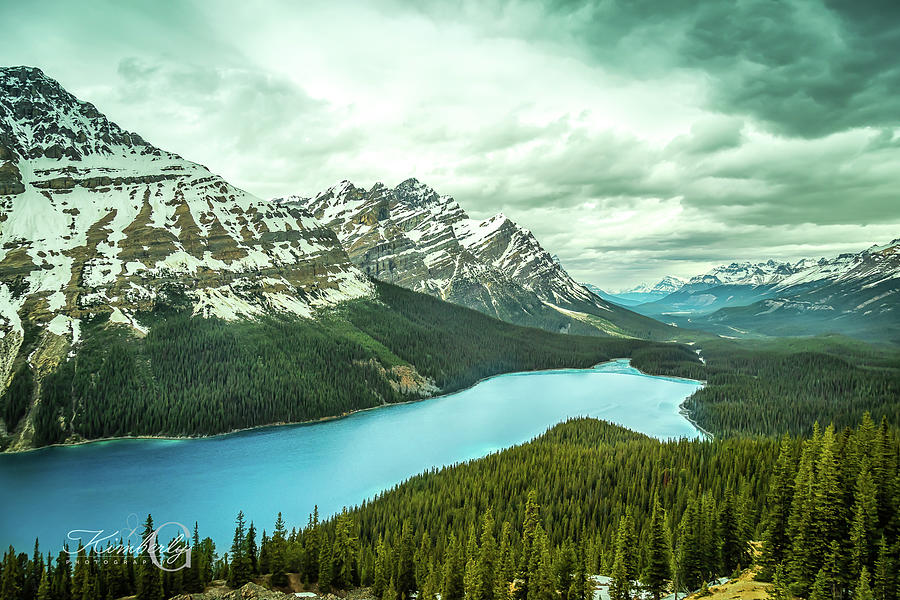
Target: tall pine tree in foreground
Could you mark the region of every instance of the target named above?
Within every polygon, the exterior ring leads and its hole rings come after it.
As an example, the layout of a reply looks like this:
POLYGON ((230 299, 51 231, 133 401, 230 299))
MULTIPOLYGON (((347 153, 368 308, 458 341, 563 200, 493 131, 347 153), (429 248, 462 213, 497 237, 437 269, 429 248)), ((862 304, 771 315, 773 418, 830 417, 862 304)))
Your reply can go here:
POLYGON ((650 531, 646 551, 646 565, 642 580, 645 586, 655 600, 660 600, 671 579, 671 556, 669 536, 666 526, 666 518, 665 513, 656 497, 650 524, 650 531))

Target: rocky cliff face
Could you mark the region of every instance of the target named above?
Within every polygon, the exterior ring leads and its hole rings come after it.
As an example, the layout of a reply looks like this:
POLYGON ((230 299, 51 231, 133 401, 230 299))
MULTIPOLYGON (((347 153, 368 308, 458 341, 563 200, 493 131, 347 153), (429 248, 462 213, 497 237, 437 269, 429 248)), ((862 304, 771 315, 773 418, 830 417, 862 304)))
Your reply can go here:
POLYGON ((367 190, 344 181, 311 198, 294 196, 276 199, 277 205, 308 210, 337 234, 354 264, 373 277, 450 301, 511 322, 554 330, 584 333, 620 333, 615 323, 623 311, 592 294, 572 279, 556 259, 543 249, 532 233, 500 214, 482 221, 471 219, 454 198, 441 195, 416 179, 408 179, 392 189, 379 183, 367 190))
POLYGON ((157 148, 106 119, 93 105, 78 100, 36 68, 0 68, 0 336, 23 331, 23 323, 33 323, 77 342, 80 319, 99 310, 109 312, 113 319, 139 327, 134 313, 151 307, 158 296, 179 289, 188 295, 196 313, 229 319, 273 309, 309 315, 314 306, 368 293, 368 280, 350 263, 334 233, 300 209, 273 205, 234 187, 205 168, 157 148))

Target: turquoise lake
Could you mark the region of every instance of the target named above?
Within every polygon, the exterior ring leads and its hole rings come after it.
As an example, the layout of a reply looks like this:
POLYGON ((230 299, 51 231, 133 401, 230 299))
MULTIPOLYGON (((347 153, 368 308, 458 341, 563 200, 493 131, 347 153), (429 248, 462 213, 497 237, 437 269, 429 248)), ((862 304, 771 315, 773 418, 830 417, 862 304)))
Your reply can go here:
POLYGON ((156 523, 180 522, 191 528, 197 520, 201 535, 212 537, 221 553, 230 545, 235 514, 241 509, 258 527, 271 531, 277 511, 283 512, 288 527, 304 525, 315 504, 324 517, 356 504, 424 470, 475 458, 529 440, 568 417, 587 416, 605 419, 658 438, 695 437, 700 432, 679 413, 679 405, 703 384, 695 381, 647 376, 630 367, 627 360, 618 360, 585 370, 560 370, 510 374, 491 378, 461 392, 420 402, 385 407, 322 423, 271 427, 208 438, 181 440, 117 440, 0 456, 0 549, 12 544, 20 551, 29 552, 37 536, 44 550, 58 550, 67 536, 91 539, 95 533, 69 534, 72 530, 103 531, 102 536, 125 536, 151 513, 156 523))

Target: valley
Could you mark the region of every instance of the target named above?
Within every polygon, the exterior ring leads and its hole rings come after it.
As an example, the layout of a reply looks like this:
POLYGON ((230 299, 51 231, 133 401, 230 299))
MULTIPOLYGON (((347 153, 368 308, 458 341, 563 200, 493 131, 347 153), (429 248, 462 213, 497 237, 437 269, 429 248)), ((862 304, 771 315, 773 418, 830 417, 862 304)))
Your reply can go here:
MULTIPOLYGON (((695 598, 744 593, 784 600, 897 600, 900 581, 900 239, 818 259, 736 261, 718 245, 732 233, 766 236, 742 190, 782 189, 702 172, 712 163, 691 158, 699 170, 677 188, 660 191, 705 143, 726 152, 759 133, 750 125, 724 136, 702 124, 636 156, 661 160, 638 200, 612 184, 642 179, 630 168, 597 186, 586 181, 605 170, 626 138, 604 138, 600 153, 575 130, 593 118, 587 109, 525 124, 523 113, 489 127, 491 144, 463 143, 466 159, 429 169, 383 160, 398 150, 387 143, 365 160, 339 160, 326 148, 369 145, 349 119, 314 143, 305 130, 271 130, 272 98, 299 112, 318 110, 336 89, 348 95, 327 109, 337 115, 394 105, 392 93, 367 103, 338 84, 302 94, 270 73, 235 97, 256 99, 236 126, 241 167, 228 171, 274 196, 269 200, 120 126, 37 67, 0 67, 0 596, 0 600, 135 600, 314 597, 338 600, 660 600, 693 592, 695 598), (687 278, 670 275, 639 286, 599 285, 602 276, 658 271, 656 264, 696 263, 713 251, 729 262, 687 278), (541 174, 541 185, 529 184, 524 167, 478 184, 477 170, 497 159, 505 144, 541 174), (365 176, 307 193, 309 156, 318 170, 365 176), (717 189, 725 209, 694 205, 697 184, 717 189), (553 150, 539 150, 541 134, 566 131, 553 150), (367 160, 375 160, 397 184, 380 183, 367 160), (580 149, 578 160, 556 154, 571 145, 580 149), (706 218, 736 218, 702 231, 706 218)), ((236 71, 171 78, 167 90, 209 85, 213 104, 232 97, 217 86, 236 71)), ((159 72, 129 57, 115 71, 146 93, 159 72)), ((454 124, 415 140, 424 162, 454 124)), ((896 139, 865 143, 886 153, 896 139)), ((212 110, 186 112, 198 123, 212 110)))

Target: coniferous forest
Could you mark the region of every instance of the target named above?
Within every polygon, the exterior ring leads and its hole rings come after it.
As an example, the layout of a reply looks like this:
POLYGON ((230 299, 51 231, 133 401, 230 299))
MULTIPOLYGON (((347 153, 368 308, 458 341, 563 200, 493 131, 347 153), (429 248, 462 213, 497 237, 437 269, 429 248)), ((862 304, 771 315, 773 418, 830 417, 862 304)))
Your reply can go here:
MULTIPOLYGON (((448 600, 583 600, 591 594, 590 575, 610 575, 610 593, 615 600, 633 598, 640 590, 657 599, 672 589, 694 590, 714 577, 734 573, 754 563, 761 567, 756 577, 771 581, 774 597, 895 599, 899 589, 900 535, 900 439, 895 429, 866 415, 855 429, 815 428, 811 436, 659 441, 595 419, 578 419, 559 424, 534 441, 480 459, 416 476, 358 507, 321 522, 315 513, 304 528, 288 530, 280 513, 267 531, 238 513, 231 547, 218 548, 196 530, 191 541, 169 546, 156 560, 176 567, 190 544, 192 567, 165 574, 148 562, 147 549, 110 561, 115 552, 43 557, 37 543, 32 554, 7 549, 0 572, 0 598, 33 600, 119 597, 133 593, 142 599, 160 599, 181 593, 199 591, 216 578, 234 587, 256 580, 276 588, 286 585, 290 573, 321 594, 367 585, 376 599, 399 600, 412 597, 448 600)), ((145 532, 153 531, 152 517, 146 517, 145 532)))

